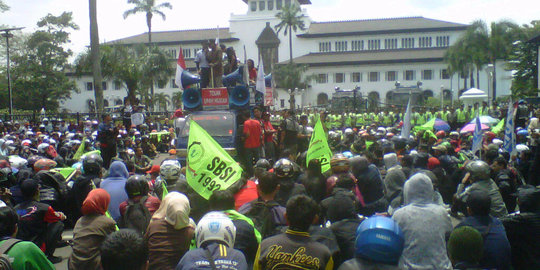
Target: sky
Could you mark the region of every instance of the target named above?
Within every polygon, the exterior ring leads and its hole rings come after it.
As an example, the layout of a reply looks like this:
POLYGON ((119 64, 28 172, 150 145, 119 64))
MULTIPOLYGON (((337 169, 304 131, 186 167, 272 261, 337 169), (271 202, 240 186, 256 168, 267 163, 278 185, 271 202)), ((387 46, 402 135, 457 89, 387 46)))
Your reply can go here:
MULTIPOLYGON (((482 19, 489 22, 507 19, 519 24, 529 23, 533 20, 540 20, 540 0, 388 0, 378 1, 356 0, 311 0, 312 4, 303 6, 313 21, 329 21, 385 18, 419 16, 460 23, 469 23, 477 19, 482 19)), ((6 25, 20 27, 26 27, 25 32, 31 32, 36 30, 36 21, 50 13, 57 16, 64 11, 72 11, 75 23, 79 24, 80 30, 72 32, 70 48, 77 53, 82 52, 89 43, 89 25, 88 0, 2 0, 12 8, 8 11, 0 14, 0 25, 6 25)), ((230 14, 245 14, 248 6, 241 0, 168 0, 173 6, 173 10, 164 10, 166 17, 165 22, 157 15, 152 21, 152 31, 213 28, 218 26, 227 27, 230 14)), ((146 19, 144 14, 133 15, 123 20, 123 12, 131 7, 126 0, 97 0, 100 41, 110 41, 147 32, 146 19)), ((166 0, 155 0, 158 4, 166 0)))

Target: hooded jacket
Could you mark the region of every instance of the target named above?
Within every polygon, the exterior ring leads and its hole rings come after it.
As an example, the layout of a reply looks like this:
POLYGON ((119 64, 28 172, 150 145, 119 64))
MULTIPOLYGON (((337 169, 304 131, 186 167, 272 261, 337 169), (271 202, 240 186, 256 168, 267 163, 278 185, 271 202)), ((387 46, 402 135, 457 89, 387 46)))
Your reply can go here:
POLYGON ((456 198, 462 202, 466 202, 469 194, 475 191, 480 191, 488 194, 491 200, 491 204, 490 215, 494 217, 499 218, 506 216, 508 213, 502 197, 499 191, 498 187, 492 179, 488 179, 486 180, 477 181, 468 186, 463 185, 465 184, 459 184, 456 194, 457 194, 456 198))
POLYGON ((399 269, 453 269, 447 254, 446 247, 445 235, 451 232, 452 228, 451 221, 446 211, 443 207, 433 203, 433 186, 429 177, 423 174, 416 174, 407 181, 404 186, 404 202, 405 206, 395 211, 393 218, 402 230, 405 238, 404 249, 399 264, 399 269))
POLYGON ((124 201, 128 199, 127 194, 125 190, 125 186, 127 179, 129 175, 128 171, 124 163, 120 161, 115 161, 110 165, 108 177, 104 179, 101 183, 100 187, 106 190, 110 194, 111 200, 108 210, 112 218, 116 221, 118 221, 120 217, 119 205, 124 201))
POLYGON ((69 262, 70 269, 81 269, 83 270, 100 269, 100 255, 99 248, 107 235, 115 231, 115 227, 116 223, 111 219, 104 215, 107 210, 110 200, 109 194, 103 189, 94 189, 89 193, 82 206, 81 210, 84 216, 79 219, 76 224, 73 231, 73 250, 69 262))

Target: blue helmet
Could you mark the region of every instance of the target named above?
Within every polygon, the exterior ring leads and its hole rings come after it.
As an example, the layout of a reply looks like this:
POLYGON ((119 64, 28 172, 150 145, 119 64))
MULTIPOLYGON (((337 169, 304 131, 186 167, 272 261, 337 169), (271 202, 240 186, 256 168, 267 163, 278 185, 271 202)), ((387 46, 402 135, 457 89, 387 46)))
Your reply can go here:
POLYGON ((528 136, 528 131, 526 129, 522 129, 518 131, 517 130, 517 135, 520 136, 528 136))
POLYGON ((353 157, 353 155, 350 151, 346 151, 342 153, 345 157, 349 159, 353 157))
POLYGON ((357 236, 355 244, 355 248, 356 256, 362 258, 377 262, 388 264, 397 264, 403 250, 404 240, 403 234, 397 223, 389 217, 377 216, 368 219, 364 221, 358 226, 356 234, 357 236))

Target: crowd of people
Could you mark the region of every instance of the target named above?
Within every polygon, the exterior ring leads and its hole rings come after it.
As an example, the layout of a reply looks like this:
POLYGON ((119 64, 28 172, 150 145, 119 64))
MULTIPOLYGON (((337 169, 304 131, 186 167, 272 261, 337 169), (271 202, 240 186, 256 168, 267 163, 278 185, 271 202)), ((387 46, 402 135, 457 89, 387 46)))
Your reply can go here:
POLYGON ((191 187, 186 177, 186 169, 176 157, 174 147, 175 131, 167 119, 126 127, 106 115, 99 121, 87 121, 79 125, 45 119, 36 124, 2 123, 0 145, 0 238, 1 263, 12 265, 13 269, 51 269, 63 259, 55 256, 57 247, 72 246, 72 252, 68 259, 68 269, 435 269, 540 269, 540 162, 538 110, 520 101, 516 116, 516 145, 510 153, 503 148, 504 131, 484 131, 480 151, 472 152, 472 132, 464 132, 460 129, 477 115, 489 115, 496 119, 506 119, 506 108, 480 106, 433 111, 415 110, 411 118, 412 134, 408 139, 399 135, 403 127, 404 111, 336 114, 323 111, 305 111, 302 115, 288 109, 279 115, 258 107, 238 114, 237 159, 243 168, 242 177, 227 189, 214 191, 208 200, 191 187), (329 160, 308 159, 307 154, 314 126, 320 118, 332 155, 329 160), (416 129, 435 116, 449 122, 450 130, 416 129), (73 229, 73 239, 62 239, 65 229, 73 229), (159 153, 170 154, 160 162, 153 161, 159 153), (151 137, 161 130, 159 139, 151 137))

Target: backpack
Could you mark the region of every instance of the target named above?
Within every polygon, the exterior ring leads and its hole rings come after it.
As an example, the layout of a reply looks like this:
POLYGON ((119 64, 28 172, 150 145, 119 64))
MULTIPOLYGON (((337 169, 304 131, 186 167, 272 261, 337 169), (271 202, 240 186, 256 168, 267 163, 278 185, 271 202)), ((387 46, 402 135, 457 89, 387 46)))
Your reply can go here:
POLYGON ((121 228, 125 228, 132 229, 138 232, 143 236, 149 224, 151 219, 151 215, 147 208, 146 209, 145 203, 149 196, 144 196, 138 203, 128 200, 128 205, 124 214, 121 218, 119 224, 121 228))
POLYGON ((13 239, 8 239, 4 241, 0 247, 0 269, 3 270, 13 270, 12 261, 12 260, 7 254, 8 251, 15 245, 20 242, 21 242, 21 240, 11 238, 13 239))
POLYGON ((262 239, 279 233, 278 227, 274 220, 272 208, 280 206, 277 202, 273 201, 266 202, 257 200, 257 201, 253 203, 252 208, 244 215, 250 218, 253 222, 256 229, 260 232, 262 239))

